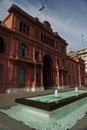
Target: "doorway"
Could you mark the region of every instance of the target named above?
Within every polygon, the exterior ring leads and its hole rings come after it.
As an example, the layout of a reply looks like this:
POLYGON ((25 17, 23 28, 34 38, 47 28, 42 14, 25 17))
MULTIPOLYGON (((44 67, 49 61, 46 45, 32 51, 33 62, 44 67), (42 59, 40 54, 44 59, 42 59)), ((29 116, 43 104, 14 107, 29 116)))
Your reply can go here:
POLYGON ((52 86, 52 60, 50 56, 49 55, 45 55, 43 59, 43 81, 45 91, 46 89, 50 89, 52 86))

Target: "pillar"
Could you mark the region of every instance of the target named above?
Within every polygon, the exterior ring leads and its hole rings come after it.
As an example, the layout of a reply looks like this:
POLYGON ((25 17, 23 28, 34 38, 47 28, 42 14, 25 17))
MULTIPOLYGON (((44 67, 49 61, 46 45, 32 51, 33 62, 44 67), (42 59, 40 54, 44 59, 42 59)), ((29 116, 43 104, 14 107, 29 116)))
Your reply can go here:
POLYGON ((53 69, 53 85, 55 86, 59 86, 59 72, 58 67, 54 68, 53 69))
POLYGON ((36 83, 36 65, 34 65, 34 74, 33 72, 34 77, 34 81, 32 85, 32 91, 35 91, 36 83))

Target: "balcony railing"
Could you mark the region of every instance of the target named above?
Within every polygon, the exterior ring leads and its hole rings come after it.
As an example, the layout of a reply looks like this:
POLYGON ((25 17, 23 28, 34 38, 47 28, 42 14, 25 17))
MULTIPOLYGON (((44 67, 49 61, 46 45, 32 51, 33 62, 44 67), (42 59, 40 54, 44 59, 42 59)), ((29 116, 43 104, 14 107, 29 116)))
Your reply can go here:
POLYGON ((18 61, 29 62, 33 62, 33 58, 31 57, 22 57, 17 55, 15 56, 10 56, 9 59, 12 60, 18 61))
POLYGON ((19 61, 23 62, 30 63, 42 64, 41 60, 36 61, 38 60, 36 60, 32 57, 28 58, 30 57, 26 57, 16 56, 10 56, 9 59, 15 61, 19 61))
POLYGON ((59 69, 68 71, 70 69, 68 67, 63 65, 59 65, 59 69))

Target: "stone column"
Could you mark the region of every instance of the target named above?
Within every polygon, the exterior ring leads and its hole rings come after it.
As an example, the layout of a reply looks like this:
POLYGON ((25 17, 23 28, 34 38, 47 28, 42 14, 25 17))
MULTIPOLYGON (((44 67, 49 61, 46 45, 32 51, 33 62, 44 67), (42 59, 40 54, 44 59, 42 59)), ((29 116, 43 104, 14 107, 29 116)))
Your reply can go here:
POLYGON ((43 83, 43 64, 41 67, 41 74, 40 72, 41 76, 41 89, 44 90, 43 83))
POLYGON ((78 86, 81 87, 81 74, 80 65, 78 63, 78 70, 79 78, 79 82, 78 86))
POLYGON ((34 77, 34 81, 32 85, 32 91, 35 91, 36 85, 36 65, 34 65, 34 74, 33 72, 34 77))
POLYGON ((61 76, 62 80, 61 78, 62 82, 62 86, 64 86, 64 82, 63 71, 61 72, 61 76))
POLYGON ((59 69, 57 69, 57 86, 59 86, 59 69))
POLYGON ((55 86, 59 86, 59 72, 58 67, 54 68, 53 69, 53 85, 55 86))

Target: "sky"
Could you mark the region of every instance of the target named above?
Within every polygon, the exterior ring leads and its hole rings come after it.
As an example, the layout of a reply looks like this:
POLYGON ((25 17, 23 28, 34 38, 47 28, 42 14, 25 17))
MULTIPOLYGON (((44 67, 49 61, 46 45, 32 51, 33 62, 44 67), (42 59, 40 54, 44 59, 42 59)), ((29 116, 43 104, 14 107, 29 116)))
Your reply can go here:
POLYGON ((58 32, 59 35, 68 43, 67 50, 78 50, 82 49, 87 48, 87 0, 47 0, 47 6, 41 11, 39 11, 43 4, 46 0, 0 0, 0 20, 3 20, 8 15, 8 11, 7 11, 13 3, 20 7, 22 9, 30 15, 34 17, 38 17, 41 22, 47 20, 51 25, 51 27, 54 32, 58 32))

